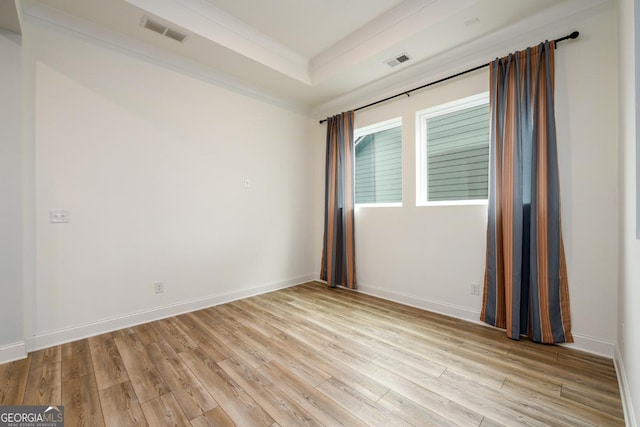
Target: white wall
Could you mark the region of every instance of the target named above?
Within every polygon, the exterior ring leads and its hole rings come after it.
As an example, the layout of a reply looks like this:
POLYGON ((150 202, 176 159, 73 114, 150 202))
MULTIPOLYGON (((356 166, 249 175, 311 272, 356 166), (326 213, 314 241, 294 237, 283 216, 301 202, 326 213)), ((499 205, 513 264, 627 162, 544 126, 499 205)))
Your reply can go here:
POLYGON ((617 13, 616 2, 611 2, 610 7, 587 19, 576 23, 575 28, 581 32, 580 38, 573 42, 566 42, 556 50, 556 113, 560 163, 560 180, 563 216, 563 232, 567 258, 573 327, 576 346, 612 357, 616 338, 617 289, 618 273, 618 219, 619 193, 617 176, 618 164, 618 110, 617 33, 617 13))
POLYGON ((310 165, 308 116, 200 80, 87 37, 70 35, 30 20, 25 24, 24 49, 28 93, 33 93, 31 109, 33 136, 25 143, 35 151, 36 281, 29 304, 35 313, 28 343, 32 349, 300 282, 311 279, 310 200, 311 180, 306 176, 310 165), (48 218, 49 209, 69 209, 71 222, 67 224, 50 224, 48 218), (153 293, 153 282, 164 282, 164 294, 153 293), (245 178, 251 179, 251 189, 243 188, 245 178))
POLYGON ((356 219, 357 270, 360 290, 436 311, 478 320, 480 297, 470 295, 470 283, 480 283, 483 277, 486 230, 486 205, 433 207, 416 207, 415 111, 487 91, 488 78, 485 72, 478 72, 473 75, 416 95, 372 109, 356 113, 355 126, 360 127, 402 115, 403 125, 403 207, 370 207, 356 208, 356 219))
MULTIPOLYGON (((616 44, 617 20, 615 3, 611 2, 574 18, 572 22, 555 23, 547 30, 538 30, 532 42, 563 35, 577 28, 581 33, 580 39, 563 43, 556 52, 556 99, 564 234, 568 267, 573 326, 577 347, 612 357, 616 336, 618 223, 617 210, 617 64, 616 44)), ((485 263, 486 206, 447 206, 415 207, 415 111, 488 90, 488 69, 477 72, 375 107, 356 112, 356 128, 399 116, 403 117, 403 208, 359 208, 356 213, 357 270, 360 290, 387 298, 471 320, 478 320, 482 298, 470 295, 470 283, 482 283, 485 263)), ((324 126, 316 126, 316 212, 322 213, 323 202, 324 126)), ((316 263, 322 246, 322 220, 319 214, 316 218, 316 263)), ((516 40, 507 48, 494 54, 502 54, 526 47, 516 40)), ((450 62, 453 70, 464 69, 465 63, 450 62)), ((372 99, 363 99, 344 106, 362 105, 372 99)), ((467 67, 480 61, 463 58, 467 67)))
MULTIPOLYGON (((637 171, 636 152, 638 138, 636 118, 637 108, 634 54, 634 30, 639 31, 637 16, 640 11, 636 10, 636 19, 634 23, 634 0, 622 0, 620 4, 619 17, 620 59, 620 166, 619 170, 621 203, 620 216, 620 281, 618 302, 616 363, 623 393, 623 402, 628 425, 635 426, 640 425, 640 312, 638 308, 640 304, 640 241, 636 237, 636 175, 637 171)), ((635 9, 640 7, 639 1, 635 1, 635 9)), ((635 57, 636 63, 640 59, 635 57)))
POLYGON ((21 113, 21 37, 15 34, 0 30, 0 201, 0 287, 2 295, 0 299, 0 360, 10 360, 24 356, 23 322, 22 311, 23 304, 22 291, 22 190, 21 113))

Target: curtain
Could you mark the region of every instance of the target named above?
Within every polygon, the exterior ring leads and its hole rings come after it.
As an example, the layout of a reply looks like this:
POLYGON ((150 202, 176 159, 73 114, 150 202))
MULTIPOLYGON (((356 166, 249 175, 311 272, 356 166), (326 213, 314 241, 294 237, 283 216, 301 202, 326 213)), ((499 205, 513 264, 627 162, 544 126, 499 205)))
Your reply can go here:
POLYGON ((491 141, 486 265, 481 320, 494 326, 504 328, 508 337, 518 340, 521 334, 527 335, 534 341, 544 343, 572 342, 567 274, 561 229, 560 201, 554 103, 554 42, 547 42, 494 61, 490 65, 491 141))
POLYGON ((324 236, 320 278, 327 281, 330 287, 342 286, 352 289, 357 289, 355 262, 354 207, 354 162, 353 129, 354 111, 349 111, 327 119, 326 160, 324 236))

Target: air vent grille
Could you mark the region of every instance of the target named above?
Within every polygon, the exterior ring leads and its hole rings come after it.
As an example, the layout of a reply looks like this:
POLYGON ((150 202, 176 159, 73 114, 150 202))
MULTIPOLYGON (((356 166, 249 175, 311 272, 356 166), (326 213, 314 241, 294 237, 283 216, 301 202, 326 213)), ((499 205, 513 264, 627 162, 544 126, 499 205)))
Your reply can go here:
POLYGON ((168 26, 160 22, 151 19, 146 16, 144 16, 141 22, 141 26, 145 28, 167 37, 182 43, 187 38, 186 34, 176 29, 168 27, 168 26))
POLYGON ((183 42, 187 35, 171 29, 169 28, 168 28, 165 33, 164 35, 179 42, 183 42))
POLYGON ((151 30, 160 34, 164 34, 167 29, 167 27, 157 22, 148 19, 144 19, 144 28, 151 30))
POLYGON ((412 58, 406 53, 401 53, 390 59, 385 61, 384 62, 391 67, 394 67, 410 60, 412 58))

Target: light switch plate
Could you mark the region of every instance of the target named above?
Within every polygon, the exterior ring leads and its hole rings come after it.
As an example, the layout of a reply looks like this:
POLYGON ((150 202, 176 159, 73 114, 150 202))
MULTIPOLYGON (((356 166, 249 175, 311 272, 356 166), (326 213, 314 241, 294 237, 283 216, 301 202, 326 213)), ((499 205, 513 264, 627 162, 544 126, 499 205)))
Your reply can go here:
POLYGON ((58 209, 51 209, 49 212, 49 217, 50 223, 69 223, 70 221, 69 212, 68 210, 58 209))

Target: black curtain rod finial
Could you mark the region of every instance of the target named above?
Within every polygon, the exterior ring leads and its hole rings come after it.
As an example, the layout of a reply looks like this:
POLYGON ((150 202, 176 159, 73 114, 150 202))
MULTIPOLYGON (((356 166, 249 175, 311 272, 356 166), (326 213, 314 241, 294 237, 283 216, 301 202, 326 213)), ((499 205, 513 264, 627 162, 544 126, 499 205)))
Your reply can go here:
POLYGON ((579 31, 574 31, 570 34, 555 40, 555 42, 556 44, 565 40, 574 39, 578 38, 580 34, 579 31))

